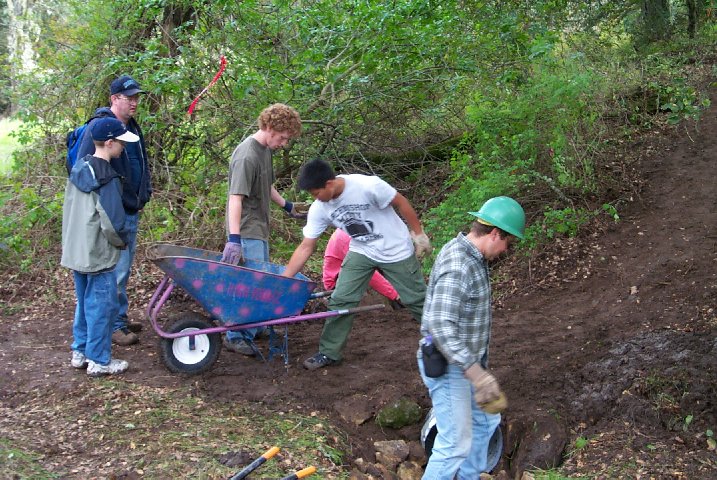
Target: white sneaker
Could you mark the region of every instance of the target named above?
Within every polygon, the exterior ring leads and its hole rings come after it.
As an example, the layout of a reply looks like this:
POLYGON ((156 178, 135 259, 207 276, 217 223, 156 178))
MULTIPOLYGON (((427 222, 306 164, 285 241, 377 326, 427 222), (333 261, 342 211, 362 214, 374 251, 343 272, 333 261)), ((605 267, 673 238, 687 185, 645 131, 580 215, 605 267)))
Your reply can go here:
POLYGON ((80 369, 87 368, 88 364, 88 361, 85 355, 79 351, 73 350, 72 352, 71 365, 73 368, 80 369))
POLYGON ((90 360, 88 362, 87 372, 88 376, 95 377, 123 373, 128 369, 129 366, 127 361, 116 359, 112 359, 108 365, 102 365, 90 360))

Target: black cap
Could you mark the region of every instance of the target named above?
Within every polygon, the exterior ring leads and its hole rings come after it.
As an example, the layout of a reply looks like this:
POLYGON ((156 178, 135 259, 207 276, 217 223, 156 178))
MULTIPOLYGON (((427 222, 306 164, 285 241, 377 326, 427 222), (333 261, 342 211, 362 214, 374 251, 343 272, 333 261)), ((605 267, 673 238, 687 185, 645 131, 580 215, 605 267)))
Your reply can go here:
POLYGON ((124 124, 117 119, 110 117, 96 119, 90 126, 90 133, 93 140, 100 141, 105 141, 110 139, 114 139, 129 142, 135 142, 139 141, 139 137, 135 134, 127 130, 124 124))
POLYGON ((131 96, 135 95, 139 93, 145 93, 142 89, 141 91, 139 84, 131 77, 127 75, 123 75, 114 80, 110 85, 110 94, 113 95, 118 94, 122 94, 126 96, 131 96))

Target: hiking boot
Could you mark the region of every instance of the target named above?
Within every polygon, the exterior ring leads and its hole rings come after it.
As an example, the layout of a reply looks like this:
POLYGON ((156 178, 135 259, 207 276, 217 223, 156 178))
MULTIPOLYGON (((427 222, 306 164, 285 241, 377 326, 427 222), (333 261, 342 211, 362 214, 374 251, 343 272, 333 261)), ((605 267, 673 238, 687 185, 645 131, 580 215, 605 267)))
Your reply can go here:
POLYGON ((122 373, 128 369, 128 362, 117 359, 111 359, 109 365, 101 365, 89 359, 87 370, 87 375, 91 377, 98 377, 122 373))
POLYGON ((88 364, 88 361, 85 355, 79 351, 73 350, 71 360, 71 365, 73 368, 80 369, 87 368, 88 364))
POLYGON ((126 346, 138 343, 139 339, 135 333, 131 332, 126 328, 122 328, 117 330, 112 333, 112 343, 122 346, 126 346))
POLYGON ((242 340, 237 341, 237 342, 230 340, 225 336, 223 340, 223 344, 226 349, 247 356, 254 356, 257 354, 254 350, 246 341, 242 340))
POLYGON ((142 323, 129 321, 128 319, 126 326, 127 330, 129 330, 129 332, 136 333, 140 333, 143 329, 144 325, 142 323))
POLYGON ((310 370, 314 370, 325 367, 335 365, 339 363, 337 360, 334 360, 319 352, 313 356, 305 360, 303 363, 304 368, 310 370))

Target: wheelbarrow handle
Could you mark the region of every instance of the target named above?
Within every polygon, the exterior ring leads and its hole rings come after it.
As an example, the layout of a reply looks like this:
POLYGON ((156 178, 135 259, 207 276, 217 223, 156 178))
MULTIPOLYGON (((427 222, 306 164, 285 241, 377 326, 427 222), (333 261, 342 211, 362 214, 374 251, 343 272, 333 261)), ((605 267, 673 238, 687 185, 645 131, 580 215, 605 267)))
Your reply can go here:
POLYGON ((280 449, 277 446, 272 447, 259 457, 250 464, 230 478, 230 480, 240 480, 245 478, 264 463, 278 453, 280 449))
POLYGON ((316 472, 316 467, 310 466, 285 477, 280 480, 297 480, 311 475, 316 472))

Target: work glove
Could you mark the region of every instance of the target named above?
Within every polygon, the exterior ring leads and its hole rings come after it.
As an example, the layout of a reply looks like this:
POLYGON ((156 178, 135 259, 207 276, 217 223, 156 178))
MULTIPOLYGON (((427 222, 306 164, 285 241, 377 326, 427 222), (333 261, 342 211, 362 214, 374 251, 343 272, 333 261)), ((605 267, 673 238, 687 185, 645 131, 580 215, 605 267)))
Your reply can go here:
POLYGON ((506 409, 508 404, 506 395, 500 390, 500 395, 498 399, 479 405, 479 406, 485 413, 492 414, 496 414, 500 413, 506 409))
POLYGON ((507 399, 504 393, 500 389, 499 385, 495 377, 477 363, 475 363, 464 372, 464 376, 471 382, 474 390, 474 400, 479 407, 487 413, 495 414, 499 413, 507 407, 507 399))
POLYGON ((302 202, 293 202, 285 201, 283 208, 289 215, 291 217, 297 219, 303 219, 307 218, 309 204, 302 202))
POLYGON ((410 232, 411 237, 415 247, 415 253, 417 258, 421 259, 426 255, 431 253, 433 248, 428 237, 425 233, 417 234, 410 232))
POLYGON ((221 261, 222 262, 234 265, 239 265, 244 262, 243 253, 241 243, 229 240, 225 245, 222 256, 221 261))
POLYGON ((393 300, 389 300, 389 305, 393 310, 397 310, 405 308, 404 304, 401 302, 400 297, 397 297, 397 298, 393 300))

